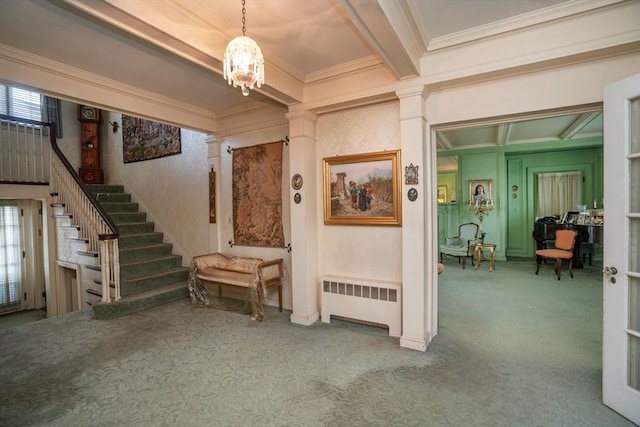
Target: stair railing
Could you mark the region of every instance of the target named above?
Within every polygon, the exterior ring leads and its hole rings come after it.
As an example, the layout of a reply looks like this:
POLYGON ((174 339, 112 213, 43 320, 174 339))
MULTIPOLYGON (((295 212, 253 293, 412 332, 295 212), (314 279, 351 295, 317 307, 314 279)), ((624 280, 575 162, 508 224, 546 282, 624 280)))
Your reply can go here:
MULTIPOLYGON (((49 180, 50 192, 58 197, 59 201, 65 204, 65 209, 79 229, 79 237, 87 241, 89 252, 98 254, 102 277, 102 302, 111 302, 110 283, 115 287, 114 300, 120 300, 119 230, 73 168, 57 145, 55 124, 31 120, 0 114, 0 132, 3 136, 2 140, 3 159, 0 163, 1 170, 9 174, 9 179, 2 178, 4 182, 23 183, 33 183, 32 176, 41 176, 45 169, 44 165, 39 172, 23 173, 29 164, 42 165, 42 157, 37 153, 45 153, 45 135, 48 131, 51 149, 55 155, 49 155, 49 180), (7 148, 4 141, 8 137, 10 142, 18 140, 7 148), (31 145, 20 143, 20 141, 31 141, 31 145), (10 155, 5 155, 4 150, 11 150, 10 155), (35 154, 35 159, 25 158, 35 154), (39 138, 40 142, 35 141, 39 138)), ((36 183, 42 183, 42 179, 36 183)))

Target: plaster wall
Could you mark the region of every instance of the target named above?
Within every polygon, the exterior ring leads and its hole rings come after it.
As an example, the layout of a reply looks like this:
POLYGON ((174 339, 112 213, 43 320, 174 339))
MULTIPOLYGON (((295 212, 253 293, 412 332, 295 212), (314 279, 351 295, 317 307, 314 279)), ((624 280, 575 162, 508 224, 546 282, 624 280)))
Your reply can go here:
POLYGON ((57 144, 67 159, 77 172, 81 164, 81 148, 80 123, 77 119, 77 104, 66 101, 61 101, 61 107, 62 125, 63 137, 57 140, 57 144))
MULTIPOLYGON (((318 273, 320 278, 326 274, 335 274, 351 277, 402 282, 402 228, 395 226, 370 226, 324 225, 323 210, 323 167, 318 167, 317 190, 318 204, 320 211, 318 217, 319 224, 318 243, 319 264, 318 273)), ((323 158, 349 154, 359 154, 400 149, 399 103, 395 102, 329 114, 319 117, 317 127, 317 163, 321 164, 323 158)))
POLYGON ((132 194, 132 198, 140 204, 140 210, 147 213, 147 220, 155 222, 156 231, 164 232, 164 241, 174 245, 173 252, 183 256, 182 265, 188 266, 192 256, 208 252, 209 246, 209 238, 206 232, 209 222, 208 175, 206 134, 185 129, 181 130, 182 153, 176 155, 127 164, 123 163, 122 126, 114 134, 110 127, 103 124, 112 121, 122 123, 121 114, 104 112, 102 120, 101 135, 101 154, 106 183, 124 185, 125 191, 132 194))

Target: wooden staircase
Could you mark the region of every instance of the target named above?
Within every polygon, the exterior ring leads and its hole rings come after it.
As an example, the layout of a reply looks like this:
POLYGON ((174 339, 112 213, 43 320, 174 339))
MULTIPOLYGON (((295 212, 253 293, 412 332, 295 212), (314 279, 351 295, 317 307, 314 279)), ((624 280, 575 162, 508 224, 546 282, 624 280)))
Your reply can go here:
POLYGON ((155 231, 154 223, 146 221, 146 213, 139 212, 137 203, 131 202, 131 195, 124 192, 124 187, 120 185, 88 185, 91 191, 120 231, 119 245, 121 292, 122 299, 108 303, 97 301, 92 304, 94 317, 101 319, 119 317, 179 299, 188 297, 188 282, 189 268, 182 266, 182 256, 172 254, 172 244, 163 243, 163 234, 155 231))

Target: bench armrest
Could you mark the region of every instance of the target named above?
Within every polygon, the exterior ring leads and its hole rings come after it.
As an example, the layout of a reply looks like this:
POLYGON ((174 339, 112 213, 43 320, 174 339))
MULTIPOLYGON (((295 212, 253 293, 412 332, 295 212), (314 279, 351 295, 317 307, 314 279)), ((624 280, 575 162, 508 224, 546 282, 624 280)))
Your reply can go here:
POLYGON ((259 279, 265 287, 274 286, 272 285, 281 284, 284 276, 284 270, 283 261, 285 261, 281 258, 263 262, 258 266, 258 275, 259 279))

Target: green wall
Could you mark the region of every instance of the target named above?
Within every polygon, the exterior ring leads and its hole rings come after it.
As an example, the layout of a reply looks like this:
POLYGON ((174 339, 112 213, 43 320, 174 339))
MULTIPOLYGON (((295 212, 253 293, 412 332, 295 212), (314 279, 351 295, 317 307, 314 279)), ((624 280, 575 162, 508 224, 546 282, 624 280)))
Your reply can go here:
MULTIPOLYGON (((535 202, 536 192, 535 177, 537 173, 558 172, 579 170, 584 178, 583 191, 583 199, 590 207, 595 199, 601 204, 603 197, 603 161, 602 138, 567 142, 547 142, 511 147, 500 147, 493 149, 464 150, 439 153, 439 157, 454 155, 458 157, 458 171, 455 175, 458 204, 438 205, 439 231, 439 238, 457 235, 457 225, 466 222, 479 222, 478 217, 468 209, 469 191, 469 180, 491 180, 494 209, 483 221, 483 231, 487 233, 484 241, 498 245, 497 260, 506 260, 506 256, 515 257, 532 257, 535 245, 532 236, 535 217, 535 202)), ((438 173, 438 185, 450 185, 452 171, 438 173)))

